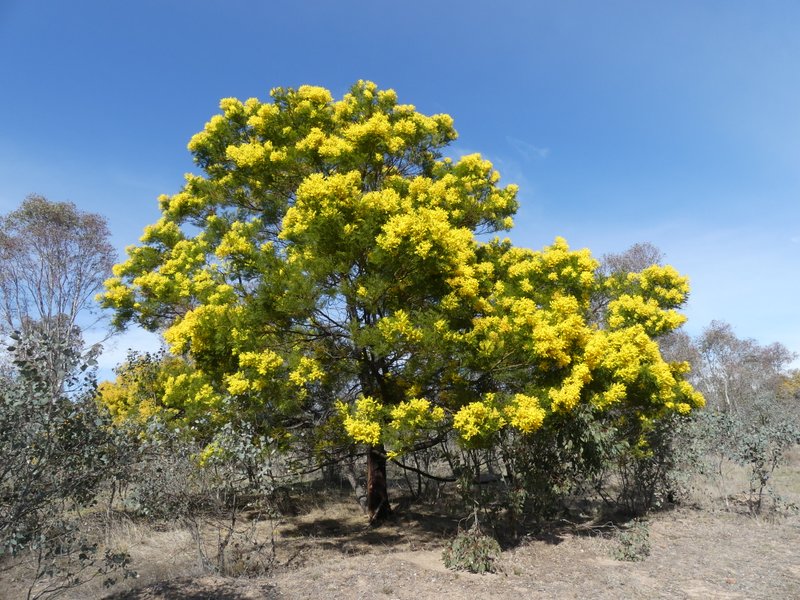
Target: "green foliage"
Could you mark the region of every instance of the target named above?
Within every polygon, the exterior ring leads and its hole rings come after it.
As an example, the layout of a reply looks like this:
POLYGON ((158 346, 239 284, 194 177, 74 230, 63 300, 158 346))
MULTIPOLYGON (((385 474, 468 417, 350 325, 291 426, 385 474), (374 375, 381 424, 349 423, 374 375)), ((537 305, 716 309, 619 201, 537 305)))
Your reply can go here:
POLYGON ((646 428, 633 427, 617 413, 600 411, 587 405, 557 419, 551 419, 533 434, 526 436, 508 436, 500 442, 501 458, 508 472, 512 475, 513 485, 506 495, 508 508, 515 514, 539 521, 552 518, 572 504, 596 493, 614 510, 622 510, 629 514, 641 514, 661 505, 679 487, 675 480, 677 461, 674 451, 674 435, 683 419, 675 414, 648 422, 646 428))
POLYGON ((267 439, 252 433, 252 429, 247 423, 242 428, 226 423, 208 445, 198 444, 193 435, 151 416, 145 423, 134 420, 125 421, 114 428, 131 444, 126 463, 114 473, 118 502, 130 517, 155 523, 187 528, 194 539, 200 564, 208 571, 228 576, 253 576, 268 573, 275 561, 275 533, 267 539, 263 538, 264 522, 269 530, 274 530, 274 520, 277 515, 275 466, 271 460, 274 450, 267 439), (215 531, 217 535, 209 536, 208 531, 215 531))
POLYGON ((65 586, 77 585, 86 579, 120 568, 126 575, 130 574, 127 559, 111 552, 104 557, 98 556, 96 544, 87 538, 81 530, 80 511, 94 505, 101 486, 109 472, 113 472, 120 457, 115 444, 116 439, 107 416, 94 401, 94 381, 84 374, 87 364, 74 343, 64 337, 51 339, 48 331, 29 328, 27 336, 14 335, 16 346, 12 348, 16 373, 3 382, 4 389, 0 395, 0 455, 4 456, 0 470, 0 554, 31 557, 34 569, 29 596, 40 597, 49 595, 65 586), (62 382, 54 389, 54 380, 62 382))
POLYGON ((570 498, 583 495, 594 486, 597 478, 601 476, 608 465, 615 443, 615 430, 602 414, 588 406, 581 406, 571 414, 547 421, 541 429, 531 435, 509 437, 501 444, 503 460, 514 481, 513 501, 510 506, 516 514, 539 520, 553 518, 570 498))
POLYGON ((800 443, 800 428, 797 424, 784 421, 775 423, 770 423, 757 429, 750 429, 743 437, 738 454, 738 463, 748 468, 750 485, 748 493, 748 500, 753 512, 760 513, 765 492, 772 491, 770 481, 775 470, 784 460, 787 450, 791 447, 800 443))
POLYGON ((651 550, 651 546, 649 538, 649 525, 647 521, 637 519, 626 529, 620 532, 617 537, 617 541, 618 545, 614 551, 614 559, 621 561, 626 561, 635 562, 645 560, 650 554, 651 550))
POLYGON ((615 432, 616 442, 613 446, 605 479, 597 481, 597 489, 607 501, 613 496, 612 505, 620 508, 630 515, 645 514, 650 510, 660 508, 668 502, 678 502, 686 489, 682 470, 685 466, 684 452, 678 447, 686 441, 680 437, 685 430, 686 417, 670 415, 648 425, 647 430, 643 432, 637 431, 635 435, 623 430, 615 432))
POLYGON ((208 481, 207 472, 199 469, 195 458, 199 448, 187 439, 183 439, 177 434, 159 426, 148 428, 147 436, 138 443, 136 458, 119 482, 123 505, 131 514, 157 521, 173 521, 183 519, 198 511, 205 511, 208 507, 208 498, 213 496, 213 484, 208 481))
POLYGON ((748 509, 755 514, 763 510, 765 494, 774 500, 773 509, 779 506, 779 492, 774 486, 773 473, 782 464, 788 450, 800 441, 800 410, 797 401, 797 372, 787 369, 796 356, 780 344, 760 345, 754 340, 738 338, 729 324, 714 320, 695 341, 684 335, 671 335, 661 341, 667 355, 692 362, 690 378, 697 389, 702 390, 707 400, 707 409, 695 413, 674 432, 676 460, 687 471, 711 478, 716 482, 727 507, 731 499, 743 491, 748 509), (732 464, 745 468, 749 482, 746 490, 731 489, 730 473, 732 464))
POLYGON ((276 484, 277 469, 275 464, 278 447, 274 440, 268 436, 258 433, 253 425, 246 423, 227 423, 222 426, 200 456, 200 462, 204 467, 213 468, 226 467, 236 472, 246 475, 246 491, 269 495, 273 492, 276 484))
POLYGON ((800 443, 800 424, 791 412, 781 411, 775 399, 763 398, 751 404, 748 413, 712 411, 701 413, 694 419, 689 431, 695 450, 698 470, 712 475, 720 483, 727 504, 729 494, 727 477, 723 467, 726 460, 745 468, 748 474, 747 507, 755 514, 762 512, 765 493, 774 500, 777 508, 779 493, 772 483, 772 474, 784 461, 789 449, 800 443))
POLYGON ((500 557, 501 551, 499 544, 495 539, 482 533, 478 527, 473 527, 468 530, 459 532, 454 539, 449 541, 446 545, 442 555, 444 564, 447 568, 457 570, 466 570, 478 574, 495 572, 496 562, 500 557))

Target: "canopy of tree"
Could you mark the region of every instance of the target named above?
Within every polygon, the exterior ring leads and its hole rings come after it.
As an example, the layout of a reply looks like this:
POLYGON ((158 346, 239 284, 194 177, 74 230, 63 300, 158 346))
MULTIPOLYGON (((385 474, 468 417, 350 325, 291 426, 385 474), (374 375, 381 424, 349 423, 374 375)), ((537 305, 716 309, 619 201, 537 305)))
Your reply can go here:
MULTIPOLYGON (((72 346, 77 351, 83 347, 83 330, 98 324, 102 317, 96 309, 95 296, 103 287, 103 283, 109 276, 117 255, 108 239, 110 235, 105 218, 98 214, 83 212, 70 202, 52 202, 41 196, 28 196, 18 209, 0 217, 0 331, 8 341, 10 335, 27 339, 41 338, 48 340, 46 346, 51 349, 72 346)), ((51 352, 48 372, 54 394, 60 391, 70 372, 60 350, 51 352)), ((4 359, 12 358, 10 354, 3 354, 4 359)))
MULTIPOLYGON (((95 308, 94 297, 108 276, 116 259, 116 253, 108 240, 110 234, 105 219, 100 215, 79 210, 74 204, 66 202, 52 202, 41 196, 30 195, 18 209, 0 218, 0 314, 5 332, 16 330, 23 332, 34 323, 51 328, 60 322, 66 332, 79 325, 79 316, 95 308)), ((64 339, 53 330, 49 334, 60 342, 64 339)))
POLYGON ((272 90, 272 101, 223 99, 220 110, 188 144, 203 174, 189 175, 180 193, 159 198, 162 217, 148 229, 107 283, 103 304, 114 309, 119 326, 132 320, 163 333, 173 353, 188 359, 162 379, 159 403, 173 418, 209 435, 222 424, 238 420, 254 423, 285 445, 311 426, 320 446, 332 430, 370 448, 370 511, 379 516, 388 508, 381 476, 386 459, 453 430, 464 446, 489 445, 502 431, 531 436, 549 418, 563 418, 583 404, 644 428, 654 419, 702 406, 703 397, 682 379, 688 365, 664 361, 655 338, 680 326, 685 318, 676 311, 687 299, 688 281, 669 266, 651 265, 636 271, 602 273, 588 250, 572 251, 562 238, 537 252, 489 235, 509 229, 517 206, 515 185, 502 186, 493 165, 475 154, 451 161, 442 151, 457 135, 448 115, 426 116, 370 82, 359 82, 339 101, 319 86, 272 90))

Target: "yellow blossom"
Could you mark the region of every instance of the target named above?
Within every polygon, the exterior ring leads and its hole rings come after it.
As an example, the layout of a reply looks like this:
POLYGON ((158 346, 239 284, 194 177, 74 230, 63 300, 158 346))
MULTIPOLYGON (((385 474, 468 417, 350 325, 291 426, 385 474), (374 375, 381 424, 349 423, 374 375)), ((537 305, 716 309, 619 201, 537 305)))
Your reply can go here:
POLYGON ((493 434, 500 430, 507 422, 497 408, 491 405, 494 399, 494 394, 487 394, 482 402, 473 402, 466 405, 457 411, 453 418, 453 426, 463 441, 470 443, 489 438, 493 434))
POLYGON ((512 403, 507 406, 504 411, 508 420, 510 426, 524 433, 530 433, 541 427, 545 417, 545 412, 541 407, 537 398, 522 394, 515 394, 512 403))

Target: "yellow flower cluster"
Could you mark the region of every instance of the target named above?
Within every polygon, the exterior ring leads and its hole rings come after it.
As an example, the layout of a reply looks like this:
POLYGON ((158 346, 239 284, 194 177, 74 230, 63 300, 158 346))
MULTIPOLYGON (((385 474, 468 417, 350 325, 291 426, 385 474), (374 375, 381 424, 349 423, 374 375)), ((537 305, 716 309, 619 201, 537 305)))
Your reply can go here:
POLYGON ((198 152, 212 139, 224 131, 228 124, 226 118, 222 115, 217 114, 213 116, 205 126, 203 131, 196 134, 191 138, 187 146, 189 152, 198 152))
POLYGON ((593 402, 598 408, 605 409, 623 400, 627 393, 627 387, 624 383, 618 382, 613 382, 610 387, 599 395, 593 398, 593 402))
POLYGON ((458 410, 453 417, 453 426, 462 440, 468 444, 479 443, 487 439, 506 425, 506 421, 502 414, 494 405, 495 394, 485 394, 484 401, 471 402, 458 410))
POLYGON ((98 302, 103 301, 107 303, 111 306, 120 308, 133 303, 134 295, 134 291, 124 284, 119 277, 108 278, 104 283, 105 291, 95 297, 98 302))
POLYGON ((618 329, 636 324, 641 324, 649 335, 653 336, 662 334, 677 329, 686 321, 686 317, 674 310, 664 310, 655 298, 646 299, 641 296, 632 296, 628 294, 624 294, 618 298, 610 302, 608 308, 608 323, 610 328, 618 329))
POLYGON ((223 450, 217 442, 212 442, 207 445, 197 454, 196 459, 198 466, 204 467, 212 460, 224 454, 223 450))
MULTIPOLYGON (((240 352, 238 356, 239 370, 226 375, 224 379, 226 389, 232 395, 241 395, 250 392, 259 392, 266 389, 268 385, 277 381, 283 381, 284 377, 283 371, 284 359, 277 353, 269 349, 265 349, 257 352, 253 351, 240 352)), ((288 379, 293 382, 299 376, 293 372, 288 379)))
POLYGON ((245 374, 240 371, 238 371, 225 376, 225 386, 227 390, 232 396, 236 396, 245 394, 252 390, 257 390, 259 382, 249 379, 245 374))
POLYGON ((552 245, 538 252, 520 248, 514 248, 504 256, 503 263, 507 266, 509 277, 525 294, 531 294, 540 303, 548 303, 554 291, 560 290, 562 296, 569 294, 575 298, 584 310, 588 305, 589 299, 594 288, 596 270, 600 264, 591 256, 589 249, 571 250, 563 238, 557 237, 552 245))
POLYGON ((401 402, 392 408, 390 412, 391 420, 388 426, 395 430, 403 430, 415 432, 421 430, 433 427, 444 420, 445 416, 444 410, 440 407, 433 407, 428 399, 413 398, 409 400, 401 402))
MULTIPOLYGON (((172 196, 162 195, 159 198, 159 205, 162 212, 165 217, 176 220, 182 218, 187 215, 193 215, 201 213, 207 209, 209 200, 204 190, 209 187, 209 182, 200 176, 189 173, 185 175, 185 184, 183 190, 172 196)), ((173 244, 166 244, 169 246, 173 244)))
POLYGON ((242 368, 248 368, 253 369, 260 375, 267 376, 272 374, 283 365, 283 358, 277 353, 268 349, 258 352, 244 352, 239 355, 239 363, 242 368))
POLYGON ((504 410, 509 425, 514 428, 524 433, 532 433, 541 427, 545 417, 545 412, 541 407, 537 398, 523 394, 515 394, 511 402, 504 410))
POLYGON ((289 373, 289 381, 295 386, 300 387, 310 383, 318 382, 322 380, 324 376, 324 371, 318 361, 310 357, 302 356, 296 367, 289 373))
POLYGON ((580 401, 584 386, 592 380, 592 376, 588 366, 582 362, 574 365, 569 374, 564 380, 560 387, 550 389, 548 393, 554 411, 562 410, 567 411, 572 411, 580 401))
POLYGON ((315 226, 321 216, 328 225, 338 217, 340 229, 347 221, 341 216, 346 212, 350 212, 357 203, 360 196, 361 177, 357 171, 352 171, 342 174, 337 173, 328 177, 321 174, 313 174, 306 178, 297 190, 297 197, 293 206, 287 211, 282 223, 281 239, 291 240, 303 235, 310 227, 315 226))
POLYGON ((232 223, 229 230, 224 234, 215 251, 216 256, 223 259, 233 256, 250 257, 254 257, 257 252, 253 242, 261 228, 263 223, 258 219, 254 219, 253 221, 246 223, 239 221, 232 223))
POLYGON ((230 145, 226 150, 227 157, 235 163, 239 168, 252 167, 263 162, 268 161, 273 150, 271 142, 267 141, 263 143, 253 142, 237 145, 230 145))
POLYGON ((319 128, 315 127, 301 140, 296 145, 296 149, 303 152, 312 151, 316 151, 321 156, 330 159, 334 159, 352 152, 354 148, 351 142, 338 135, 327 135, 319 128))
POLYGON ((690 383, 684 380, 678 381, 678 390, 680 397, 684 399, 684 401, 677 404, 677 410, 683 414, 687 414, 693 409, 701 408, 705 406, 705 399, 701 393, 694 389, 690 383))
POLYGON ((164 331, 164 339, 169 344, 172 353, 179 355, 190 350, 194 353, 208 351, 225 346, 243 311, 239 306, 222 304, 204 304, 188 312, 172 326, 164 331))
POLYGON ((307 99, 320 104, 326 104, 333 101, 330 91, 320 86, 303 85, 298 88, 297 93, 300 98, 307 99))
POLYGON ((99 402, 107 408, 112 418, 113 423, 118 424, 131 420, 138 423, 144 423, 153 417, 158 415, 171 416, 175 411, 170 412, 165 415, 163 409, 155 403, 152 397, 142 397, 137 388, 135 381, 119 379, 115 382, 103 381, 98 386, 99 402))
POLYGON ((372 445, 378 445, 381 440, 381 424, 384 408, 381 404, 371 397, 360 397, 355 404, 355 408, 352 413, 347 405, 341 402, 336 405, 343 418, 343 425, 348 436, 356 442, 372 445))
POLYGON ((195 371, 188 373, 181 373, 167 378, 164 384, 163 404, 168 407, 180 407, 187 421, 191 422, 195 419, 200 418, 211 424, 219 422, 223 417, 222 409, 224 402, 223 396, 216 392, 205 375, 200 372, 195 371))
POLYGON ((183 234, 176 223, 163 217, 162 217, 154 224, 146 226, 142 236, 140 237, 140 241, 144 243, 156 243, 171 248, 175 246, 180 241, 185 239, 183 234))
POLYGON ((392 132, 391 124, 387 115, 380 113, 376 113, 366 120, 352 124, 345 128, 343 132, 343 136, 352 142, 357 144, 367 137, 386 138, 390 136, 392 132))
POLYGON ((411 321, 407 312, 401 309, 396 311, 392 315, 385 317, 378 322, 378 329, 387 343, 396 343, 400 342, 413 343, 421 341, 423 334, 419 329, 415 328, 411 321))
POLYGON ((644 293, 656 299, 662 307, 674 308, 684 303, 689 295, 689 281, 687 277, 681 276, 675 268, 669 265, 664 266, 654 265, 643 270, 638 276, 638 284, 644 293))
POLYGON ((597 331, 587 345, 585 355, 586 364, 594 371, 610 378, 612 382, 603 393, 595 395, 593 401, 600 409, 623 400, 629 387, 635 385, 647 385, 651 391, 648 400, 655 406, 659 406, 685 414, 692 408, 702 407, 704 403, 702 395, 680 376, 687 371, 687 365, 683 363, 670 364, 664 361, 657 344, 647 333, 643 325, 635 325, 620 330, 612 331, 597 331))
POLYGON ((654 362, 658 355, 658 346, 646 333, 643 327, 639 325, 616 331, 598 331, 592 337, 586 347, 585 354, 585 362, 592 369, 604 369, 613 373, 615 380, 626 384, 633 383, 639 375, 644 363, 654 362))

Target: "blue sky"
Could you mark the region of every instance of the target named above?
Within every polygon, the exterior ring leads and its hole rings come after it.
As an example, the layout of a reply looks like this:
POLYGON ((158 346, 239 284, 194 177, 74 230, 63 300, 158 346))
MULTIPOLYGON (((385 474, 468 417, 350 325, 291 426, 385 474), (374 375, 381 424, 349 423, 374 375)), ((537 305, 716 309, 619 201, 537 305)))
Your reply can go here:
MULTIPOLYGON (((279 2, 185 0, 87 1, 0 0, 0 212, 12 210, 31 192, 106 215, 119 250, 137 241, 143 227, 157 218, 156 196, 178 191, 184 173, 193 168, 185 143, 216 111, 220 97, 267 97, 272 86, 323 85, 339 97, 357 79, 371 79, 427 113, 446 112, 453 116, 460 136, 451 153, 481 152, 495 163, 505 182, 521 184, 521 206, 511 238, 518 244, 539 248, 561 234, 574 247, 589 247, 597 256, 646 240, 661 248, 670 263, 692 278, 688 331, 696 335, 714 318, 730 322, 738 335, 800 351, 800 319, 796 318, 800 285, 800 109, 800 3, 792 1, 493 1, 389 2, 356 0, 279 2)), ((105 359, 108 368, 127 346, 146 343, 132 333, 105 359)))

